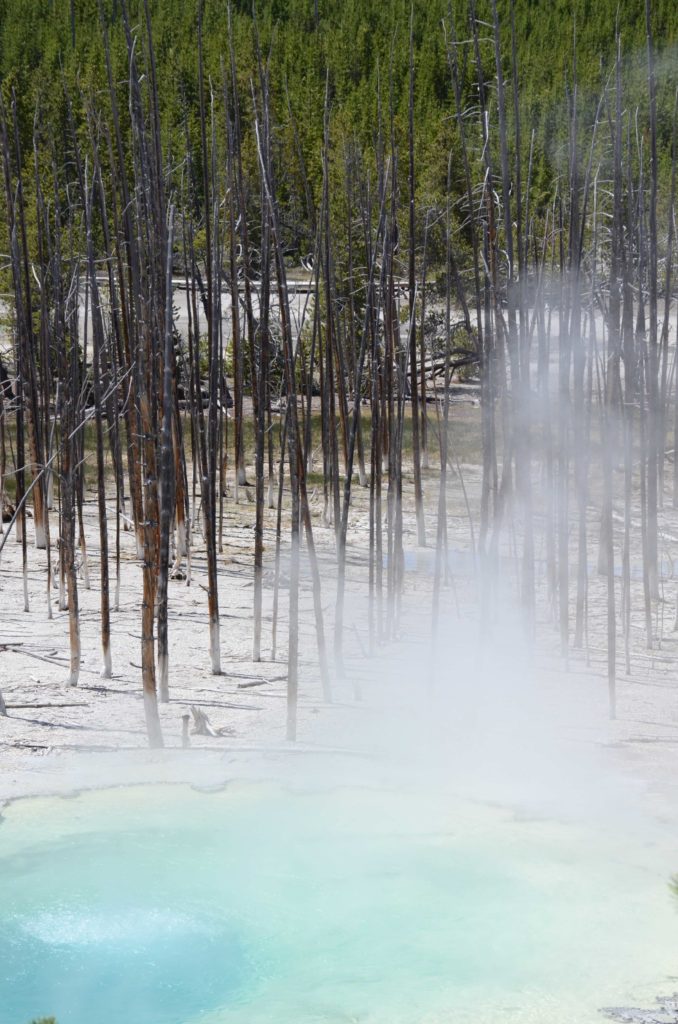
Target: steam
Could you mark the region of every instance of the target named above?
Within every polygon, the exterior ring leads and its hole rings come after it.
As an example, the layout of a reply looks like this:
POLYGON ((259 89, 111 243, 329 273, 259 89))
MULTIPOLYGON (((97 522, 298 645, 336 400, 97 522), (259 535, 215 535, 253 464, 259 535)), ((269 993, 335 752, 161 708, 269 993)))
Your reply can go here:
MULTIPOLYGON (((613 735, 607 713, 607 694, 604 679, 588 670, 563 674, 560 659, 536 652, 525 637, 520 612, 499 598, 491 634, 481 633, 477 606, 467 597, 474 584, 469 576, 456 582, 467 596, 463 614, 448 606, 436 640, 431 637, 428 601, 412 595, 402 605, 400 638, 368 659, 363 656, 364 643, 355 642, 339 704, 304 725, 299 738, 307 744, 362 754, 362 759, 340 769, 351 779, 459 797, 506 807, 522 816, 648 828, 650 815, 643 805, 643 784, 624 775, 614 757, 613 735)), ((352 596, 350 634, 364 628, 366 609, 352 596)), ((332 766, 309 765, 317 784, 319 771, 327 771, 326 782, 338 782, 332 766)))

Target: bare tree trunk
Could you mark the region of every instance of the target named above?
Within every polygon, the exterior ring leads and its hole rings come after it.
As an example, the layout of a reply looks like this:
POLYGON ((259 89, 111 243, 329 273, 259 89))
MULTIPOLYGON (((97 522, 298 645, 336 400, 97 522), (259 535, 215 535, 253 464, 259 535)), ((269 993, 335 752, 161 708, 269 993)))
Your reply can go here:
POLYGON ((172 269, 174 226, 174 206, 169 211, 167 246, 165 327, 163 369, 163 417, 160 454, 160 532, 157 605, 158 631, 158 668, 160 700, 164 703, 169 702, 168 591, 170 548, 170 537, 172 513, 175 506, 174 465, 172 446, 173 403, 172 386, 174 375, 172 293, 172 269))
POLYGON ((409 250, 408 254, 409 294, 409 350, 413 460, 414 492, 418 544, 423 547, 426 543, 424 505, 421 474, 419 404, 419 383, 417 369, 417 347, 415 305, 416 301, 415 226, 415 165, 414 142, 414 5, 412 5, 410 17, 409 62, 408 135, 409 169, 409 250))

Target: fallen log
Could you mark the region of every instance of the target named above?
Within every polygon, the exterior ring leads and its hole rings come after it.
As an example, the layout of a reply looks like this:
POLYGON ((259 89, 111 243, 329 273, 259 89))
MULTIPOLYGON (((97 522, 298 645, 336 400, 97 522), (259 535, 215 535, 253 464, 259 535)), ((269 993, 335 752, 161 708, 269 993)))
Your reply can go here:
POLYGON ((232 733, 232 729, 225 727, 215 729, 212 725, 206 713, 195 705, 191 705, 190 709, 194 719, 193 734, 217 737, 228 735, 232 733))

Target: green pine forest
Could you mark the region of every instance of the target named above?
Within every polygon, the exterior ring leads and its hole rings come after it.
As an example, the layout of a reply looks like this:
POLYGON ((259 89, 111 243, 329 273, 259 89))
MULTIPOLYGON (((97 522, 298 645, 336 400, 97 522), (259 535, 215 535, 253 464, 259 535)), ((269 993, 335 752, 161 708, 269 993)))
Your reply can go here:
MULTIPOLYGON (((406 172, 410 14, 413 19, 417 217, 435 219, 449 187, 457 198, 464 190, 449 54, 453 38, 469 43, 458 47, 464 106, 477 179, 482 176, 481 128, 473 113, 477 97, 477 77, 469 30, 470 4, 439 0, 401 0, 260 0, 255 9, 245 1, 204 0, 204 65, 214 106, 215 131, 222 134, 225 71, 229 58, 229 12, 242 108, 244 172, 253 184, 249 193, 254 207, 259 199, 251 95, 257 81, 257 45, 268 69, 277 186, 291 258, 312 249, 312 213, 321 198, 325 98, 329 110, 330 170, 342 182, 347 152, 358 152, 367 167, 376 165, 380 147, 402 153, 402 211, 408 205, 406 172)), ((633 0, 499 0, 505 79, 512 75, 514 35, 522 136, 521 162, 526 170, 531 150, 530 199, 534 216, 542 215, 567 174, 569 114, 575 94, 582 144, 585 149, 602 92, 613 77, 617 26, 623 51, 625 100, 647 126, 647 77, 644 3, 633 0)), ((84 134, 88 110, 104 120, 109 103, 103 47, 102 16, 108 25, 120 109, 124 118, 127 108, 127 55, 120 0, 4 0, 0 5, 0 79, 7 107, 14 96, 23 147, 26 192, 30 194, 36 137, 39 161, 67 161, 67 150, 58 151, 69 136, 69 115, 84 134)), ((197 0, 149 0, 161 111, 164 150, 177 195, 186 181, 186 138, 190 139, 194 190, 200 191, 197 0)), ((678 7, 673 0, 652 0, 653 33, 657 50, 660 207, 669 189, 674 99, 669 73, 678 58, 678 7)), ((490 3, 477 0, 476 15, 488 32, 479 45, 493 114, 495 72, 490 3)), ((133 25, 139 25, 140 48, 145 40, 143 3, 127 0, 133 25)), ((515 146, 514 111, 509 103, 509 148, 515 146)), ((463 209, 456 207, 463 259, 463 209)), ((609 153, 601 142, 601 180, 609 153)), ((341 219, 341 202, 337 200, 331 215, 341 219)))

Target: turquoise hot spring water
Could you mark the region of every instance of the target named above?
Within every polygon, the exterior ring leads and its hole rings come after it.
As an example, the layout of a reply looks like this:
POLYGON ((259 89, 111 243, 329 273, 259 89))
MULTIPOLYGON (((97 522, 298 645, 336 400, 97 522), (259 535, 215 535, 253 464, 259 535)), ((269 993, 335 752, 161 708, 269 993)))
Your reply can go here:
POLYGON ((5 809, 0 826, 0 1024, 27 1024, 35 1018, 54 1015, 59 1024, 348 1024, 584 1024, 600 1019, 600 1006, 648 1002, 669 988, 678 969, 678 915, 668 888, 676 852, 660 839, 558 821, 521 819, 510 811, 438 794, 375 787, 287 788, 268 783, 240 782, 208 794, 182 785, 97 790, 71 798, 21 800, 5 809))

